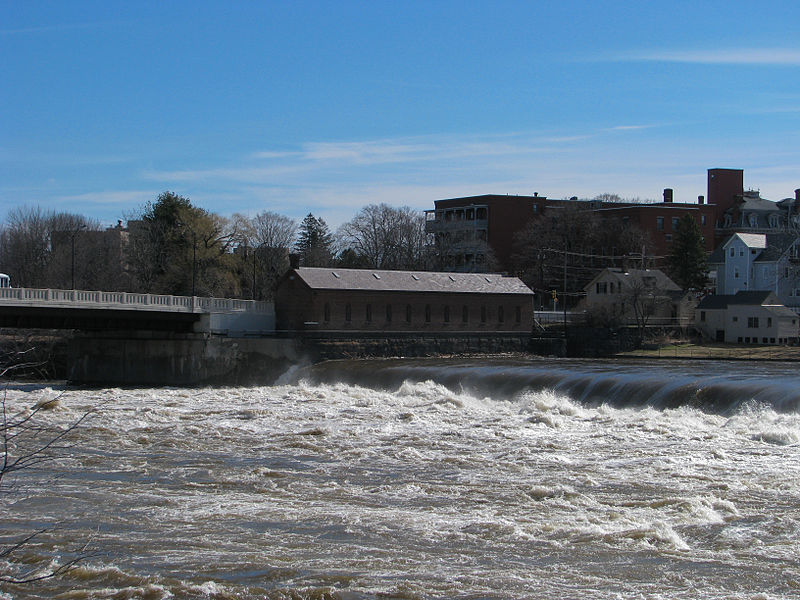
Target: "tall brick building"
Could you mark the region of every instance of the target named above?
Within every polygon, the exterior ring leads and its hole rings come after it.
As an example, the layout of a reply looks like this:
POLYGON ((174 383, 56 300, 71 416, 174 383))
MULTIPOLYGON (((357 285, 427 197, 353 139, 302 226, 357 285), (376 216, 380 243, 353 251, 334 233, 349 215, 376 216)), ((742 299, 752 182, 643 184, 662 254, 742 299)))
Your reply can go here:
POLYGON ((649 237, 651 245, 647 252, 659 258, 669 254, 677 225, 683 215, 690 214, 697 222, 709 253, 733 231, 768 229, 772 231, 800 226, 800 190, 795 191, 795 196, 776 203, 761 199, 757 192, 744 191, 743 169, 708 169, 707 198, 701 195, 693 202, 675 202, 672 188, 664 189, 662 202, 650 203, 612 202, 589 200, 557 200, 537 195, 532 196, 486 195, 447 199, 435 201, 435 209, 426 211, 426 231, 434 235, 440 247, 446 249, 445 267, 457 271, 485 271, 488 257, 493 255, 500 270, 508 269, 516 233, 524 229, 531 219, 544 217, 547 213, 570 202, 579 202, 605 219, 612 219, 640 227, 649 237))

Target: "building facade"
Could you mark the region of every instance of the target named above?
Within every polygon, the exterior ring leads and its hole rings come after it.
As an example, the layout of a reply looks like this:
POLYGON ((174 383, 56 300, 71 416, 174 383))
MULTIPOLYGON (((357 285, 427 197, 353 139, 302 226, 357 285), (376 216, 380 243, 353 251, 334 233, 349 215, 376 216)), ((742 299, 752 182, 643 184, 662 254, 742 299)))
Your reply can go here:
POLYGON ((768 291, 740 291, 735 294, 706 296, 697 307, 695 315, 695 324, 706 338, 719 342, 742 344, 777 345, 798 344, 798 315, 783 305, 773 293, 768 291))
POLYGON ((529 333, 533 323, 533 292, 517 278, 493 274, 424 272, 321 268, 299 268, 289 271, 279 282, 276 294, 276 322, 278 331, 381 332, 516 332, 529 333))
POLYGON ((606 268, 584 287, 585 296, 578 308, 599 316, 633 322, 638 321, 653 324, 683 326, 691 324, 694 319, 694 308, 697 302, 691 294, 684 291, 660 270, 613 269, 606 268))
POLYGON ((514 247, 514 236, 524 229, 530 219, 542 213, 548 205, 548 198, 535 196, 517 196, 485 195, 435 201, 435 209, 426 211, 426 232, 434 236, 437 248, 442 256, 444 268, 459 272, 484 272, 496 266, 507 269, 514 247))
POLYGON ((775 202, 761 198, 758 192, 744 190, 744 172, 740 169, 713 168, 707 171, 707 195, 688 202, 676 202, 672 188, 664 189, 662 202, 645 203, 552 199, 536 194, 532 196, 487 195, 448 199, 435 201, 435 209, 426 211, 426 231, 434 236, 438 247, 445 253, 444 268, 460 271, 483 271, 489 267, 488 257, 493 256, 497 262, 494 266, 500 270, 508 270, 514 249, 514 236, 534 218, 541 218, 570 202, 580 203, 584 207, 595 212, 603 219, 637 226, 646 233, 650 241, 647 253, 658 258, 669 255, 679 221, 686 214, 690 214, 698 224, 706 251, 710 253, 734 232, 759 233, 800 232, 800 189, 795 190, 795 197, 775 202))
POLYGON ((709 268, 717 295, 732 295, 744 291, 764 291, 774 293, 780 303, 800 313, 800 235, 789 233, 774 233, 770 234, 750 233, 735 233, 717 248, 709 259, 709 268))

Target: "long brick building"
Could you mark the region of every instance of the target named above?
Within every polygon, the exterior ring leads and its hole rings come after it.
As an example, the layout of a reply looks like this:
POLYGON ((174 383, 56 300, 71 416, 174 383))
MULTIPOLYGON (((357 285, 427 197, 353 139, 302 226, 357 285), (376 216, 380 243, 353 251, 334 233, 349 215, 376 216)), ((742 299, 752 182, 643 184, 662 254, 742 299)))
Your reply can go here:
POLYGON ((493 274, 392 271, 363 269, 313 268, 304 267, 290 270, 279 283, 276 295, 276 321, 278 330, 291 331, 484 333, 495 332, 529 332, 533 321, 533 292, 517 278, 493 274))

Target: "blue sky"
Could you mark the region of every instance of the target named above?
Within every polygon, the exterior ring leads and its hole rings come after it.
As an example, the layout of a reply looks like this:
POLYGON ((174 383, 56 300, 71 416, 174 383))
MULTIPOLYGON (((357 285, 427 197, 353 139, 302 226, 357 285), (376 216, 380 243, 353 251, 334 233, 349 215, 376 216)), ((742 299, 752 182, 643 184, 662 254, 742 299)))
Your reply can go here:
POLYGON ((706 170, 713 167, 744 168, 745 184, 773 201, 792 196, 800 181, 800 1, 584 2, 371 1, 149 2, 0 0, 0 214, 24 204, 81 213, 110 224, 128 215, 166 189, 189 197, 196 205, 224 215, 272 210, 299 219, 310 211, 337 227, 370 202, 431 209, 435 199, 486 193, 592 197, 601 193, 657 199, 664 187, 674 187, 676 201, 692 201, 705 192, 706 170))

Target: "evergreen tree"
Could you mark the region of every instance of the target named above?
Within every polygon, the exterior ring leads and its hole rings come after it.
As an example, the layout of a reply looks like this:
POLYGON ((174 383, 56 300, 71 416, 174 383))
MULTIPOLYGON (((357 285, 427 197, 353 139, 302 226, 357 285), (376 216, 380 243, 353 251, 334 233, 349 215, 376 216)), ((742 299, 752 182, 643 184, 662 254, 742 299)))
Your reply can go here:
POLYGON ((669 274, 676 283, 684 289, 702 289, 706 286, 708 269, 707 262, 707 257, 700 229, 694 218, 689 214, 685 214, 679 221, 673 239, 672 248, 668 258, 669 274))
POLYGON ((333 237, 325 221, 321 218, 316 218, 310 212, 301 223, 299 231, 298 239, 295 245, 295 251, 299 254, 302 266, 313 267, 329 266, 333 259, 333 237))

